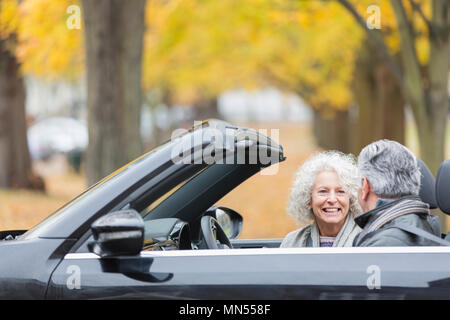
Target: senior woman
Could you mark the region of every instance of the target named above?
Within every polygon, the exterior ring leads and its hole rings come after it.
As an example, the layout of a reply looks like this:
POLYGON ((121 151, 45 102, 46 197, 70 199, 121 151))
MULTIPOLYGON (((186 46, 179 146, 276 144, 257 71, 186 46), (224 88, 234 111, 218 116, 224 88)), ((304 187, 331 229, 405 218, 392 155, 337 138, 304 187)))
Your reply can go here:
POLYGON ((290 233, 283 239, 281 247, 343 247, 352 246, 353 240, 362 229, 354 222, 354 218, 362 212, 359 205, 357 196, 361 181, 354 157, 337 151, 326 151, 317 154, 306 161, 297 171, 289 199, 287 209, 288 214, 297 220, 297 224, 307 224, 313 219, 313 223, 303 227, 290 233))

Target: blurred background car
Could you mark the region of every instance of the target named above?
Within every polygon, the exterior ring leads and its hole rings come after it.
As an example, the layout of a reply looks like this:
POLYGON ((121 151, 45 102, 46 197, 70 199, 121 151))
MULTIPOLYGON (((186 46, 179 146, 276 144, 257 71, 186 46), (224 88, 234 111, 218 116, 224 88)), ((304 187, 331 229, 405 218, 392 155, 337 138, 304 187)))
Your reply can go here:
POLYGON ((81 159, 83 153, 87 147, 88 143, 88 130, 85 121, 67 117, 51 117, 36 122, 29 127, 27 134, 30 153, 33 160, 47 160, 56 154, 66 154, 70 163, 76 171, 80 171, 81 159))

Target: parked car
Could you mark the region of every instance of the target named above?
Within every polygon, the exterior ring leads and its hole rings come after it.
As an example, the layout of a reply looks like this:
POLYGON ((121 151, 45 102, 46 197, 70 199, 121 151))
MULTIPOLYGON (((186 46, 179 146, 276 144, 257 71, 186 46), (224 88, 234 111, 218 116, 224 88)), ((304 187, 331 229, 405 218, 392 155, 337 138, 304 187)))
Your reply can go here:
MULTIPOLYGON (((283 161, 285 157, 282 146, 254 130, 218 121, 207 121, 175 137, 100 181, 30 230, 5 231, 0 234, 0 272, 0 298, 7 299, 283 299, 450 299, 450 248, 446 246, 422 247, 321 248, 279 248, 282 239, 238 239, 243 223, 242 215, 232 209, 215 204, 226 194, 244 181, 264 168, 283 161)), ((450 162, 445 162, 436 182, 447 192, 450 179, 450 162)), ((435 196, 444 201, 441 209, 448 213, 450 209, 447 199, 439 190, 435 196)), ((267 185, 270 189, 270 176, 266 176, 267 185)))
POLYGON ((77 153, 82 152, 87 148, 88 140, 88 131, 86 123, 83 121, 67 117, 51 117, 38 121, 29 127, 27 133, 28 143, 32 159, 39 160, 45 160, 51 157, 52 155, 60 153, 71 154, 73 151, 77 153))

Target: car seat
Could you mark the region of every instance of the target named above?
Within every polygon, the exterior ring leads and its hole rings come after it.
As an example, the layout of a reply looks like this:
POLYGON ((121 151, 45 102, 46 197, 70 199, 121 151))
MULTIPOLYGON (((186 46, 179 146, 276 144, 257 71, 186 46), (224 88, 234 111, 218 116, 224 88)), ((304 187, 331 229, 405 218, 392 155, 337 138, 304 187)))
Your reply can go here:
MULTIPOLYGON (((450 160, 444 160, 441 164, 438 170, 436 181, 436 187, 435 191, 437 204, 441 211, 447 214, 450 214, 450 160)), ((446 240, 450 240, 450 231, 445 238, 446 240)))
MULTIPOLYGON (((438 206, 436 198, 436 181, 432 173, 427 166, 421 159, 417 158, 417 162, 421 173, 421 181, 419 193, 419 196, 423 202, 428 203, 431 209, 436 209, 438 206)), ((430 216, 428 220, 432 227, 435 235, 441 235, 441 227, 439 219, 437 216, 430 216)))

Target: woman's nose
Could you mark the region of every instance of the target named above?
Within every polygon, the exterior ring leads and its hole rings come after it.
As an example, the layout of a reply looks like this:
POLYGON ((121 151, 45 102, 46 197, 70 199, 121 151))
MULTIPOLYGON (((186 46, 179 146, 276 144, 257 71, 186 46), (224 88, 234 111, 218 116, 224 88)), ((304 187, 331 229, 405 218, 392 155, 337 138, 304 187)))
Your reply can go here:
POLYGON ((337 199, 335 192, 330 192, 330 193, 327 199, 328 202, 334 203, 338 200, 337 199))

